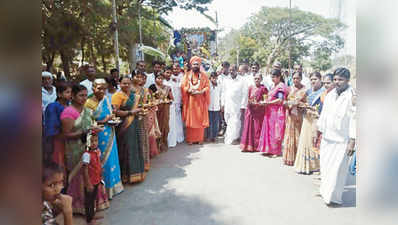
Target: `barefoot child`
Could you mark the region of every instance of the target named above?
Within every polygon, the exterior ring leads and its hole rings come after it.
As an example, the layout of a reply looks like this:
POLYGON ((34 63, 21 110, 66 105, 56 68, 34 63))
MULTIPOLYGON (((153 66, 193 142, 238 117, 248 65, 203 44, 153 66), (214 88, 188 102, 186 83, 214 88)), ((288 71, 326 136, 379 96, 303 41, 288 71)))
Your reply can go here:
POLYGON ((42 171, 42 194, 43 206, 41 214, 42 222, 43 225, 57 225, 55 218, 59 213, 63 213, 64 223, 66 225, 73 225, 72 201, 72 197, 60 193, 63 188, 64 180, 64 170, 55 163, 50 163, 44 166, 42 171))
POLYGON ((98 146, 98 137, 96 132, 91 131, 88 138, 89 142, 87 144, 88 148, 83 154, 82 159, 84 172, 85 196, 85 206, 86 218, 87 224, 95 224, 95 219, 99 218, 101 217, 94 218, 95 214, 95 207, 99 190, 102 190, 103 186, 101 173, 102 174, 101 156, 101 152, 98 146))

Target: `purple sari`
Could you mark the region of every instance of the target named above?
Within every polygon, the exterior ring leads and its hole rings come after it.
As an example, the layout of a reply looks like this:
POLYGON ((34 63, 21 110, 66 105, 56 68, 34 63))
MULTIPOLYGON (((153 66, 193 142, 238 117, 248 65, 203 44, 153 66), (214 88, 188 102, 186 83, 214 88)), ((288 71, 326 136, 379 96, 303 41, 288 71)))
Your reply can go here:
MULTIPOLYGON (((268 105, 266 107, 262 128, 260 139, 258 147, 258 151, 268 154, 281 156, 282 152, 281 146, 284 138, 285 128, 286 111, 282 103, 278 104, 274 104, 268 105)), ((278 99, 278 93, 283 93, 283 99, 286 99, 288 92, 287 86, 281 82, 270 90, 268 97, 268 101, 272 101, 278 99)))
MULTIPOLYGON (((265 108, 264 106, 249 104, 248 105, 245 115, 244 126, 241 139, 240 148, 245 152, 257 152, 257 146, 258 146, 261 133, 261 130, 264 118, 265 108)), ((268 93, 268 90, 262 84, 260 87, 252 86, 249 87, 248 97, 249 101, 254 100, 259 102, 263 99, 263 95, 268 93)))

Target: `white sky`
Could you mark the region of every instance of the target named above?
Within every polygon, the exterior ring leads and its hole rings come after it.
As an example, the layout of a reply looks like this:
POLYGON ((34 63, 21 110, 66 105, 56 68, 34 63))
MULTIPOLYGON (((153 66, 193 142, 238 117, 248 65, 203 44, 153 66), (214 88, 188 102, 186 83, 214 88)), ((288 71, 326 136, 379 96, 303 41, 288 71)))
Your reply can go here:
MULTIPOLYGON (((229 31, 232 28, 237 29, 246 23, 251 15, 257 13, 262 6, 273 7, 289 7, 289 0, 215 0, 208 6, 209 10, 205 13, 215 18, 215 13, 217 10, 218 14, 219 28, 229 31)), ((346 46, 343 51, 347 54, 356 55, 356 3, 355 5, 356 0, 341 0, 343 6, 342 17, 342 22, 348 25, 348 29, 344 32, 343 36, 346 41, 346 46)), ((214 29, 215 25, 205 17, 193 10, 188 11, 179 9, 175 9, 166 17, 176 30, 185 27, 205 27, 207 26, 214 29)), ((312 12, 327 17, 331 17, 333 13, 332 7, 338 5, 339 0, 292 0, 292 7, 297 7, 302 10, 312 12)), ((226 32, 222 32, 220 36, 225 35, 226 32)))

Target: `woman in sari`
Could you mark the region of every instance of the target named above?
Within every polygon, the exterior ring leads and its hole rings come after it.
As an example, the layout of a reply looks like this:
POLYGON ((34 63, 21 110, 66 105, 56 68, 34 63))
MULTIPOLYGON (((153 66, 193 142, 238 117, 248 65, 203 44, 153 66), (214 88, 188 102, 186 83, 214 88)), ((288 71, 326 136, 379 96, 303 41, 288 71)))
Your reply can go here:
POLYGON ((300 174, 311 174, 319 171, 320 167, 319 162, 319 153, 315 150, 317 143, 317 129, 316 124, 322 108, 321 95, 326 90, 322 87, 321 78, 321 74, 318 72, 314 72, 310 74, 311 88, 307 90, 305 102, 306 102, 306 109, 299 139, 299 143, 296 157, 294 167, 296 172, 300 174))
MULTIPOLYGON (((82 156, 86 148, 87 134, 91 129, 97 132, 101 132, 103 130, 93 125, 92 116, 92 111, 84 106, 87 99, 87 88, 81 85, 74 85, 72 88, 72 101, 70 106, 65 108, 61 115, 62 129, 63 135, 65 138, 65 163, 68 175, 68 179, 67 194, 73 197, 72 209, 74 213, 85 214, 85 199, 84 188, 85 184, 84 177, 84 171, 82 159, 82 156)), ((109 207, 109 203, 105 188, 101 183, 98 187, 97 200, 95 210, 102 210, 109 207)))
MULTIPOLYGON (((146 125, 147 116, 143 114, 138 114, 138 127, 140 144, 142 149, 145 163, 145 170, 149 172, 150 166, 150 155, 149 140, 146 125)), ((142 109, 147 100, 147 91, 141 85, 145 75, 141 72, 137 72, 135 76, 133 76, 132 81, 132 91, 139 94, 141 97, 139 101, 139 107, 142 109)))
POLYGON ((111 100, 114 93, 115 94, 117 92, 118 86, 117 80, 114 79, 110 77, 108 77, 105 79, 107 84, 106 96, 111 100))
POLYGON ((157 115, 161 136, 158 142, 158 145, 161 152, 168 151, 168 140, 169 126, 170 106, 170 102, 164 102, 166 101, 173 100, 172 92, 170 87, 163 84, 163 78, 164 80, 163 74, 159 74, 155 76, 155 84, 151 85, 149 88, 151 92, 160 103, 158 106, 157 115))
POLYGON ((259 104, 264 98, 268 94, 268 90, 265 86, 261 84, 262 80, 261 74, 256 74, 254 78, 255 84, 254 86, 250 86, 248 92, 248 107, 245 114, 244 127, 242 134, 240 146, 243 152, 257 152, 257 147, 259 143, 259 139, 261 134, 261 130, 264 118, 265 111, 265 107, 259 104))
POLYGON ((64 140, 62 136, 61 125, 61 114, 68 105, 71 98, 71 85, 65 82, 57 84, 56 88, 57 96, 57 100, 47 106, 44 115, 44 138, 45 142, 43 143, 45 156, 45 161, 53 161, 57 164, 63 168, 65 168, 64 158, 65 152, 65 145, 64 140))
POLYGON ((285 132, 283 155, 283 160, 284 164, 289 166, 293 166, 295 161, 298 144, 303 120, 303 109, 298 106, 302 102, 305 97, 305 85, 301 84, 302 76, 301 72, 295 72, 292 77, 293 85, 290 89, 287 99, 284 104, 287 109, 286 127, 285 132))
POLYGON ((283 102, 286 98, 288 94, 288 89, 286 85, 281 81, 281 71, 276 69, 272 69, 271 75, 274 86, 270 91, 268 95, 267 100, 263 103, 266 107, 265 114, 263 122, 262 129, 259 142, 258 151, 263 152, 263 155, 272 157, 276 157, 281 155, 282 142, 284 138, 285 128, 285 123, 286 111, 283 105, 283 102))
POLYGON ((123 123, 117 128, 117 137, 119 156, 121 170, 122 180, 125 183, 134 183, 143 181, 146 177, 144 157, 140 143, 139 136, 137 113, 141 112, 142 108, 138 108, 138 104, 140 100, 140 96, 131 90, 131 79, 128 77, 121 77, 120 84, 121 91, 119 91, 112 96, 112 104, 115 110, 117 116, 121 117, 123 119, 123 123))
POLYGON ((107 88, 107 82, 103 79, 95 79, 93 86, 93 95, 89 97, 85 104, 85 106, 93 111, 93 116, 95 120, 98 124, 104 125, 104 130, 98 134, 98 146, 101 151, 101 159, 103 167, 103 179, 104 179, 108 197, 110 200, 115 195, 120 194, 123 190, 123 186, 121 181, 120 168, 118 154, 118 150, 116 141, 115 128, 109 125, 107 122, 112 119, 112 109, 111 100, 105 95, 107 88))

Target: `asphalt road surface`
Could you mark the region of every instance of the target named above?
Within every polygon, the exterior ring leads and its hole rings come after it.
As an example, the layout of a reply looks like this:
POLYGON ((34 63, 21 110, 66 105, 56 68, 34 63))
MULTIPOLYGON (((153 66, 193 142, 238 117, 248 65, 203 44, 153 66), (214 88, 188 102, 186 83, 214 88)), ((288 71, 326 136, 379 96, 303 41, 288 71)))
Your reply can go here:
POLYGON ((314 176, 299 175, 294 172, 293 168, 282 165, 282 158, 267 158, 258 153, 242 153, 237 146, 232 146, 219 143, 215 144, 196 145, 190 146, 182 144, 158 156, 152 160, 152 167, 145 181, 139 184, 125 186, 125 191, 111 200, 111 208, 106 211, 106 218, 102 224, 121 225, 250 225, 260 224, 287 225, 293 224, 298 225, 356 225, 356 186, 355 177, 350 176, 347 180, 346 190, 343 196, 345 203, 341 208, 330 208, 325 205, 321 198, 315 196, 318 187, 314 184, 314 176))

